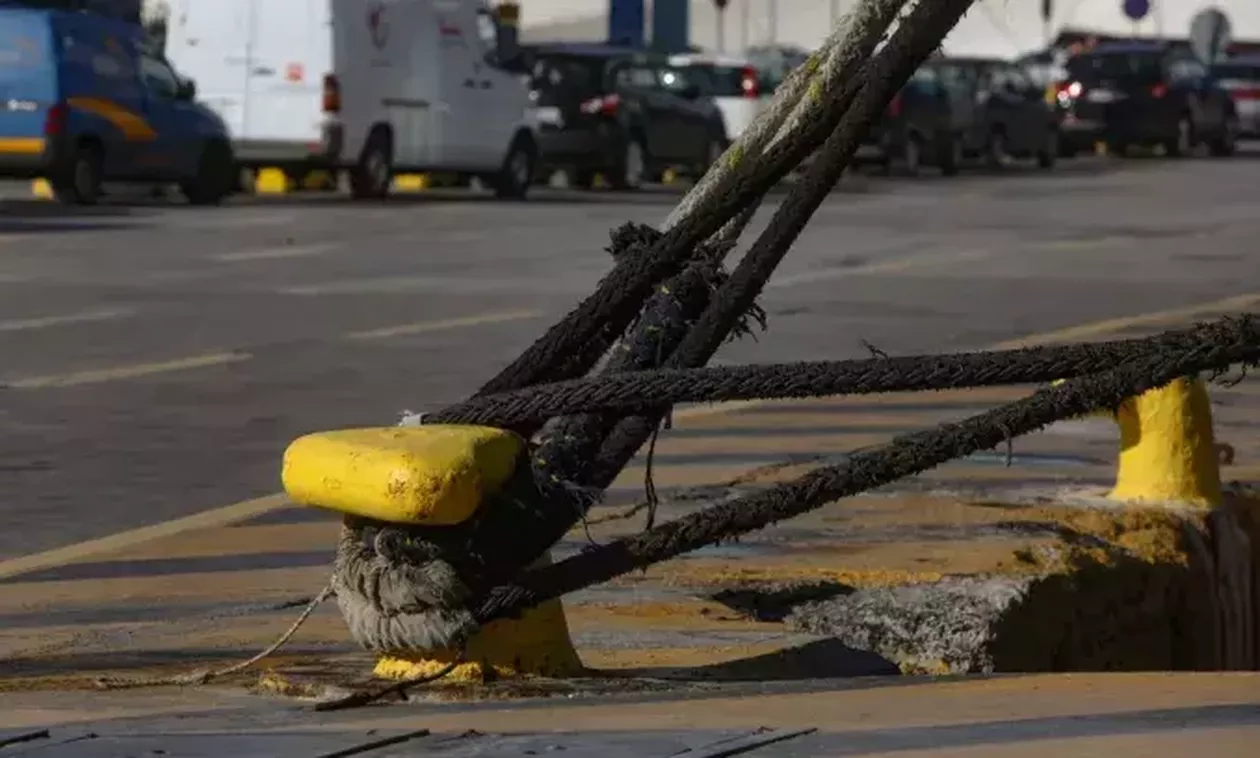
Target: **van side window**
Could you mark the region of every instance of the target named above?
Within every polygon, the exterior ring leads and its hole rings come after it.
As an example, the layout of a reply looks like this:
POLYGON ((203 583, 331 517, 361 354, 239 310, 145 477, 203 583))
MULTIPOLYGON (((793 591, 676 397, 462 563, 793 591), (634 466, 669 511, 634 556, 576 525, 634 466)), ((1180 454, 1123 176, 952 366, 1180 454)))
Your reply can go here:
POLYGON ((141 64, 141 76, 147 91, 158 98, 169 99, 174 99, 179 91, 179 81, 168 65, 148 55, 143 55, 140 60, 141 64))

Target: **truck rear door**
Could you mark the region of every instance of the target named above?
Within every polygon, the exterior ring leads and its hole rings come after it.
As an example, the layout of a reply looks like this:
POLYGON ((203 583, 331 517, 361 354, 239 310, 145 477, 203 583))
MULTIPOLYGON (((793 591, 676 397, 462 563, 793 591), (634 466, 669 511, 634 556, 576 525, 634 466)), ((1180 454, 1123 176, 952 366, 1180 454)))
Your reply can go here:
POLYGON ((307 145, 316 150, 320 149, 322 134, 322 108, 323 76, 331 71, 332 45, 328 0, 293 0, 282 2, 255 0, 253 14, 254 25, 248 65, 248 103, 244 132, 250 140, 307 145))
POLYGON ((216 0, 212 4, 199 0, 178 0, 172 7, 168 22, 166 56, 178 73, 194 81, 197 88, 197 99, 218 113, 225 123, 234 139, 242 139, 246 129, 248 71, 254 0, 216 0))

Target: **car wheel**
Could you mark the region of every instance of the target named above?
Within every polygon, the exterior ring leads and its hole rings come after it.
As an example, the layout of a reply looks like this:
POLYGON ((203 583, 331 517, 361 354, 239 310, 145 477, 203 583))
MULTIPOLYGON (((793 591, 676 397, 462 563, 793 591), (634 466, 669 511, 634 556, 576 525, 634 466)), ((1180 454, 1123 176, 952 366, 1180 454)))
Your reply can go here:
POLYGON ((215 205, 220 203, 231 193, 238 178, 238 173, 230 148, 219 142, 212 142, 204 147, 198 163, 197 173, 192 179, 180 184, 181 191, 190 203, 196 205, 215 205))
POLYGON ((64 175, 51 183, 54 195, 59 202, 66 205, 96 205, 101 197, 103 154, 100 148, 93 144, 87 143, 77 147, 67 170, 64 175))
POLYGON ((614 187, 620 190, 637 190, 642 188, 646 171, 647 154, 639 138, 632 138, 627 141, 619 164, 614 172, 611 180, 614 187))
POLYGON ((359 160, 350 173, 351 194, 354 199, 380 199, 387 196, 392 179, 392 150, 388 136, 379 130, 372 133, 363 149, 359 160))
POLYGON ((1226 119, 1219 134, 1210 142, 1210 153, 1216 157, 1228 157, 1234 155, 1237 149, 1237 135, 1240 129, 1237 114, 1230 114, 1226 119))
POLYGON ((1177 122, 1175 136, 1164 145, 1168 157, 1182 157, 1187 155, 1192 151, 1194 144, 1194 131, 1192 122, 1187 115, 1181 115, 1177 122))
POLYGON ((1036 157, 1038 167, 1044 169, 1050 169, 1054 168, 1060 155, 1062 154, 1060 144, 1059 136, 1057 130, 1051 129, 1048 130, 1036 157))
POLYGON ((533 178, 535 162, 535 152, 527 139, 517 139, 513 143, 500 171, 493 180, 495 196, 501 199, 525 199, 533 178))

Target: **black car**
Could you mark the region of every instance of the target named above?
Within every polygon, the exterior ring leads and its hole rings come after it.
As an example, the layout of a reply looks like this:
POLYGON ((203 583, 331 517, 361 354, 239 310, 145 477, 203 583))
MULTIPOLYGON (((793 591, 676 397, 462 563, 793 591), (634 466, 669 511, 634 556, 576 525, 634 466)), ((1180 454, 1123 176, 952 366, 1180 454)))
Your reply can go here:
POLYGON ((1162 146, 1169 157, 1190 153, 1197 145, 1207 144, 1213 155, 1224 156, 1234 154, 1238 128, 1238 113, 1228 93, 1212 78, 1206 66, 1196 59, 1187 46, 1164 43, 1131 42, 1101 44, 1088 52, 1071 57, 1066 64, 1066 79, 1058 84, 1055 98, 1062 115, 1061 133, 1066 153, 1088 149, 1100 141, 1113 152, 1122 156, 1130 146, 1150 147, 1162 146))
POLYGON ((685 68, 671 67, 664 56, 617 46, 569 44, 535 45, 522 52, 529 73, 532 109, 539 128, 539 168, 544 177, 557 170, 567 171, 575 185, 589 187, 597 174, 604 176, 614 188, 631 189, 658 178, 667 168, 702 174, 725 150, 724 129, 720 112, 685 68))
POLYGON ((945 176, 958 173, 963 156, 961 136, 956 125, 950 96, 933 66, 926 65, 917 71, 892 100, 880 122, 872 126, 854 158, 855 163, 875 163, 888 170, 897 162, 911 175, 917 175, 923 165, 935 165, 945 176))
POLYGON ((1003 166, 1013 158, 1033 159, 1042 168, 1053 168, 1059 155, 1058 113, 1046 102, 1044 87, 1037 85, 1018 64, 1004 60, 985 58, 941 58, 928 63, 949 95, 953 120, 961 137, 963 155, 969 158, 981 158, 992 167, 1003 166))

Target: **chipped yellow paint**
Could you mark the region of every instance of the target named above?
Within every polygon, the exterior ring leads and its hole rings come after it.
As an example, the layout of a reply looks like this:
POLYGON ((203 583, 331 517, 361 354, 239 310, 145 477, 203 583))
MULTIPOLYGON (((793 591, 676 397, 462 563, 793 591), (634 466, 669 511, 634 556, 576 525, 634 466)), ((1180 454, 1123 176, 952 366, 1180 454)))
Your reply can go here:
POLYGON ((469 519, 485 495, 496 490, 514 471, 525 442, 512 432, 486 427, 432 424, 419 427, 391 427, 339 430, 306 435, 291 443, 283 457, 282 480, 286 491, 295 502, 392 523, 454 525, 469 519))

